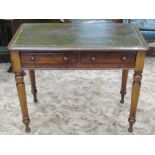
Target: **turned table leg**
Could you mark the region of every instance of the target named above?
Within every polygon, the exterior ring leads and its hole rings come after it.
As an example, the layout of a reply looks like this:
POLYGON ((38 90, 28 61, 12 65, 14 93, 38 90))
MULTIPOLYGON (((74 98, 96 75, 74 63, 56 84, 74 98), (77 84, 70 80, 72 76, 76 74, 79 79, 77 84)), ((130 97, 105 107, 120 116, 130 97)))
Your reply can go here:
POLYGON ((23 119, 23 123, 25 124, 25 128, 26 132, 30 132, 30 128, 29 125, 30 121, 28 113, 27 101, 26 96, 25 86, 24 79, 24 73, 21 68, 20 59, 19 52, 17 51, 12 51, 10 52, 11 56, 11 58, 13 70, 14 74, 15 72, 15 77, 17 89, 19 99, 22 113, 23 119))
POLYGON ((136 64, 133 77, 132 93, 131 96, 131 104, 130 113, 128 121, 129 121, 129 126, 128 130, 129 132, 133 132, 133 125, 136 121, 136 114, 138 102, 140 91, 141 83, 142 75, 144 64, 145 56, 145 52, 138 52, 137 55, 136 60, 136 64))
POLYGON ((122 79, 121 88, 120 95, 121 93, 121 98, 120 103, 124 103, 124 97, 126 93, 126 88, 128 76, 128 70, 124 70, 126 69, 122 70, 122 79))
POLYGON ((36 104, 37 101, 37 91, 35 77, 35 71, 33 70, 29 70, 29 73, 31 85, 31 91, 33 95, 33 99, 36 104))

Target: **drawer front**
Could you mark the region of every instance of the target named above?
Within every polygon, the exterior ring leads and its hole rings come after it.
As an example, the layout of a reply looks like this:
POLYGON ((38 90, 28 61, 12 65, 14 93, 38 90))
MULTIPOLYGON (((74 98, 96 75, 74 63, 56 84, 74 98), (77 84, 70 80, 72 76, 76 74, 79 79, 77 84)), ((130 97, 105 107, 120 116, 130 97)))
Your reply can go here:
POLYGON ((68 52, 60 53, 56 52, 50 53, 37 52, 31 53, 33 52, 29 52, 25 53, 21 53, 20 56, 21 60, 22 68, 45 69, 43 68, 64 69, 92 69, 121 68, 134 68, 135 64, 136 53, 134 52, 130 53, 118 52, 103 52, 105 53, 97 52, 68 52))
POLYGON ((122 67, 126 67, 124 66, 131 68, 129 67, 133 67, 135 63, 136 54, 134 52, 132 53, 116 52, 118 53, 114 52, 109 52, 101 53, 97 52, 99 53, 81 53, 81 64, 86 65, 91 65, 96 66, 100 67, 98 66, 105 67, 103 66, 107 67, 107 66, 115 68, 116 67, 120 68, 119 67, 119 66, 122 67))
POLYGON ((72 53, 67 53, 68 52, 64 53, 21 53, 21 61, 22 67, 29 68, 38 68, 36 67, 41 68, 46 68, 55 67, 68 66, 72 64, 75 64, 77 60, 77 58, 76 54, 72 53))

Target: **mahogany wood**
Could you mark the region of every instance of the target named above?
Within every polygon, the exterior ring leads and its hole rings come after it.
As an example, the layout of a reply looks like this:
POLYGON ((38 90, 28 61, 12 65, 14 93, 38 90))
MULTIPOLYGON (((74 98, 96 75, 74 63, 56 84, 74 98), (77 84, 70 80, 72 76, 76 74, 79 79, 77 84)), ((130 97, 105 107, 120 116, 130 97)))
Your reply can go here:
POLYGON ((21 67, 20 59, 19 54, 19 52, 18 51, 14 51, 12 52, 11 53, 11 60, 13 68, 13 72, 15 73, 15 77, 17 89, 20 103, 23 119, 23 123, 25 124, 25 128, 26 132, 30 132, 30 128, 29 125, 30 121, 28 113, 27 103, 26 94, 25 88, 24 77, 23 78, 24 74, 24 73, 21 67))
POLYGON ((134 72, 133 79, 132 91, 131 100, 131 105, 129 118, 128 120, 130 125, 128 131, 131 132, 133 131, 133 124, 135 123, 136 119, 136 113, 138 102, 140 91, 141 83, 142 75, 144 64, 145 56, 145 52, 138 52, 137 55, 136 59, 134 72))
POLYGON ((97 52, 92 53, 86 52, 67 52, 61 53, 63 52, 49 53, 45 53, 37 52, 33 53, 27 52, 29 53, 21 53, 21 64, 23 68, 29 69, 33 68, 38 69, 51 68, 55 69, 56 68, 62 69, 67 68, 71 68, 76 69, 74 68, 81 69, 90 69, 97 68, 95 69, 112 68, 133 68, 135 64, 135 62, 136 52, 127 53, 123 52, 103 52, 105 53, 97 52))

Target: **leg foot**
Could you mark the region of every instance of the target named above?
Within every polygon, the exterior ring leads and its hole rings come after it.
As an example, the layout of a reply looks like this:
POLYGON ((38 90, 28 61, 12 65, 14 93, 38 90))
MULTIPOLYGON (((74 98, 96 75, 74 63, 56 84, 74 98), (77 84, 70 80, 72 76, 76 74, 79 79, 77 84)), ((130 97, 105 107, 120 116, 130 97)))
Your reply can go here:
POLYGON ((133 117, 129 116, 128 122, 129 120, 129 125, 128 132, 133 132, 133 125, 136 121, 135 117, 133 117))
POLYGON ((23 122, 25 125, 25 130, 26 132, 30 132, 31 130, 29 126, 30 122, 30 119, 28 118, 24 119, 23 118, 23 122))
POLYGON ((12 67, 11 65, 7 71, 8 73, 12 73, 13 71, 12 72, 12 67))

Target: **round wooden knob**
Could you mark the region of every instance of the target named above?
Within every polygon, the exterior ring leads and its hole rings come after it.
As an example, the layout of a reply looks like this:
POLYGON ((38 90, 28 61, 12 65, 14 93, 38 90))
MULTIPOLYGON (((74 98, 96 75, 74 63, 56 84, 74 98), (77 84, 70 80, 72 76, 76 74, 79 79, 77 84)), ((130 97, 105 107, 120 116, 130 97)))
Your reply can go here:
POLYGON ((96 61, 96 58, 94 56, 90 59, 94 62, 96 61))
POLYGON ((126 56, 123 56, 122 59, 123 61, 127 60, 126 56))
POLYGON ((66 62, 68 61, 68 57, 66 56, 65 55, 63 59, 65 63, 66 62))
POLYGON ((35 57, 33 55, 31 58, 31 61, 35 61, 35 57))

